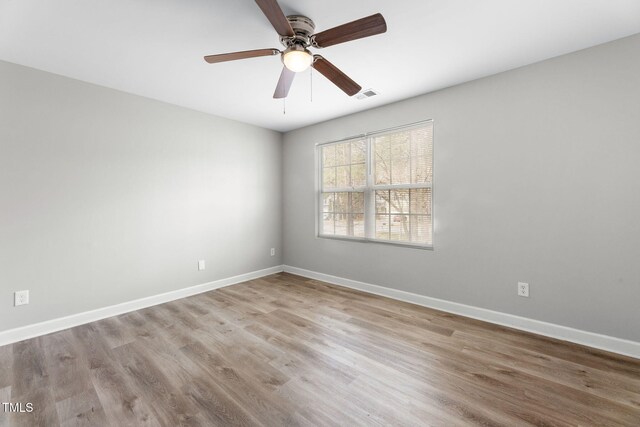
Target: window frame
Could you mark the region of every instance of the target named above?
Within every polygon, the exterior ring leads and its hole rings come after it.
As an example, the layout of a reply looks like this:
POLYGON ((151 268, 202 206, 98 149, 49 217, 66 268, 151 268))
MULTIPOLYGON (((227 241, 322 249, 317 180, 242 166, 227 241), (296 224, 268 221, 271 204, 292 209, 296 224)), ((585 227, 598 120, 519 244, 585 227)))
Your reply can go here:
POLYGON ((435 172, 434 168, 435 136, 435 128, 433 118, 408 124, 352 136, 338 140, 319 143, 315 144, 316 194, 315 201, 315 238, 358 242, 373 243, 418 249, 433 250, 435 241, 434 226, 434 188, 435 172), (363 140, 366 146, 365 171, 365 185, 357 187, 332 188, 331 193, 357 192, 364 194, 364 237, 341 235, 321 234, 323 214, 321 210, 324 204, 323 195, 323 170, 322 147, 359 140, 363 140), (421 127, 431 124, 432 139, 431 172, 432 170, 431 182, 427 184, 374 184, 374 173, 373 138, 379 136, 421 127), (375 191, 411 189, 420 189, 428 187, 431 191, 431 219, 430 226, 431 240, 430 244, 388 240, 368 236, 375 236, 375 191))

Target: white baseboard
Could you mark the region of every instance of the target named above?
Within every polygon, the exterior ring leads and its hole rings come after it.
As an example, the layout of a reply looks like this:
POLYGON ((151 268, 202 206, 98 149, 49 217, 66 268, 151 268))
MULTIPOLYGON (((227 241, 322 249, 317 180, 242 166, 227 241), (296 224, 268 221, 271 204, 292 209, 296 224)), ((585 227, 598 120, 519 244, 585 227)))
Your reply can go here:
POLYGON ((139 299, 68 316, 0 332, 0 346, 51 333, 110 317, 179 299, 231 285, 277 273, 283 271, 283 266, 276 266, 255 271, 190 287, 139 299))
POLYGON ((285 265, 283 271, 313 279, 407 302, 500 325, 604 350, 640 359, 640 342, 632 341, 563 326, 509 314, 467 305, 398 290, 330 275, 285 265))
POLYGON ((121 314, 160 304, 231 285, 277 273, 283 271, 309 278, 403 301, 496 324, 600 349, 640 359, 640 343, 636 342, 518 316, 407 292, 285 265, 269 268, 161 294, 143 298, 115 305, 0 332, 0 346, 51 333, 121 314))

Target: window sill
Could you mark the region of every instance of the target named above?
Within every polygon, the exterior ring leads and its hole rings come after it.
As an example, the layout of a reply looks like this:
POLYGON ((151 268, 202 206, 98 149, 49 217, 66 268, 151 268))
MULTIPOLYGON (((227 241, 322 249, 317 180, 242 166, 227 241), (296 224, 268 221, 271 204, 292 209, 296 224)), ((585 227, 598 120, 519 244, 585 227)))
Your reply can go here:
POLYGON ((326 235, 318 234, 315 238, 353 242, 366 243, 381 244, 391 246, 401 247, 414 249, 425 250, 434 250, 434 245, 429 245, 418 244, 407 242, 398 242, 381 240, 373 239, 369 239, 356 237, 342 236, 326 235))

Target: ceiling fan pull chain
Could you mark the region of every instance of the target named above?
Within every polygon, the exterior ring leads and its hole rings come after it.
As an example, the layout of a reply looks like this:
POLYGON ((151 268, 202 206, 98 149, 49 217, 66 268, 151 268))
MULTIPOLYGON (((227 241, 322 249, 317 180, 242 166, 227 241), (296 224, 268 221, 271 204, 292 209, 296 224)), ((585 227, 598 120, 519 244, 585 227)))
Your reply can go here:
POLYGON ((313 100, 313 67, 310 67, 310 101, 312 104, 313 100))
POLYGON ((283 99, 283 115, 286 115, 286 97, 281 98, 283 99))

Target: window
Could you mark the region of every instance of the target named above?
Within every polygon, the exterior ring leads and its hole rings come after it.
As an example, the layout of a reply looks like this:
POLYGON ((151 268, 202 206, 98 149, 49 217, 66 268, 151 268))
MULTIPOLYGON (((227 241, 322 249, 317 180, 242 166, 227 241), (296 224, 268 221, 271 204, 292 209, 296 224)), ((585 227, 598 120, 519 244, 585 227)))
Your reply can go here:
POLYGON ((319 145, 318 152, 320 178, 318 235, 324 237, 332 237, 387 242, 429 247, 433 245, 432 230, 433 126, 432 120, 388 131, 377 132, 341 141, 319 145))

